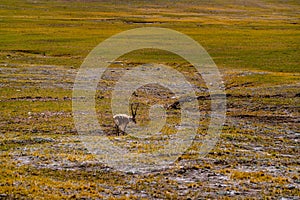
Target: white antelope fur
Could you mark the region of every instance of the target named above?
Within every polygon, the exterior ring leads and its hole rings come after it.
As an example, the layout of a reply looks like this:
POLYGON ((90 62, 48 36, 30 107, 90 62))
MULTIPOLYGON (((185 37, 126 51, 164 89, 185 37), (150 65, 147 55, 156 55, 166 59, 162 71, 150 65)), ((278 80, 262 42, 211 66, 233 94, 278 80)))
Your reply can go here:
POLYGON ((115 123, 121 131, 125 132, 125 130, 129 122, 133 122, 133 117, 131 116, 125 115, 127 114, 118 114, 113 117, 115 123))
POLYGON ((131 109, 131 113, 132 115, 130 116, 126 114, 117 114, 113 116, 114 121, 116 126, 117 126, 118 132, 119 135, 119 130, 121 130, 124 134, 126 129, 126 128, 129 123, 131 122, 136 123, 136 119, 135 119, 137 111, 139 105, 138 103, 134 110, 133 105, 134 104, 131 104, 130 109, 131 109))

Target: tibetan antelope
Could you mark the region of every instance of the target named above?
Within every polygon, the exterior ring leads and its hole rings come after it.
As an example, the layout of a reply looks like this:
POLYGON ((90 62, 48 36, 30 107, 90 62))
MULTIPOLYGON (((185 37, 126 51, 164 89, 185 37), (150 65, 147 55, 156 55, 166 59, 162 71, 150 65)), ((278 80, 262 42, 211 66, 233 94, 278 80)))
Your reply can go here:
POLYGON ((113 116, 114 121, 118 132, 117 133, 118 136, 120 129, 124 134, 126 129, 126 128, 129 122, 132 122, 136 124, 136 118, 137 110, 139 106, 139 104, 136 104, 136 106, 134 109, 134 104, 130 104, 131 114, 131 116, 129 116, 125 114, 117 114, 113 116))

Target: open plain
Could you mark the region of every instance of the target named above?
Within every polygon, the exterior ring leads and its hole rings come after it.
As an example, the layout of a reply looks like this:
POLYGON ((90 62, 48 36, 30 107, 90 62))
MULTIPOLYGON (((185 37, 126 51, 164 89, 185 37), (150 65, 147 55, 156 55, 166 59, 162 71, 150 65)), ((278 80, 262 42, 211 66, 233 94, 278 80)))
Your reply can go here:
MULTIPOLYGON (((117 1, 67 0, 1 0, 0 7, 0 198, 7 199, 268 199, 300 199, 300 193, 300 55, 300 5, 298 0, 255 0, 251 1, 237 0, 183 0, 179 1, 161 0, 146 1, 132 0, 117 1), (210 55, 218 67, 224 80, 227 102, 226 120, 218 143, 208 155, 201 159, 197 158, 198 144, 208 127, 210 110, 210 98, 206 84, 192 66, 180 57, 169 52, 152 49, 145 49, 128 53, 109 66, 99 83, 96 95, 96 109, 99 116, 99 123, 109 138, 116 144, 120 143, 133 151, 142 152, 151 150, 151 146, 143 143, 139 143, 129 135, 116 136, 110 105, 112 91, 116 82, 124 72, 139 65, 153 62, 168 65, 180 72, 190 81, 197 94, 201 119, 197 134, 199 138, 176 162, 162 170, 154 171, 150 173, 127 173, 118 171, 97 160, 81 143, 74 125, 72 110, 72 91, 76 74, 85 58, 96 45, 115 34, 138 27, 161 27, 173 29, 189 36, 201 44, 210 55)), ((149 107, 156 103, 169 105, 167 124, 164 128, 164 135, 172 135, 178 128, 180 109, 176 105, 171 93, 155 85, 148 85, 137 90, 131 99, 141 104, 137 117, 138 125, 147 124, 149 107)))

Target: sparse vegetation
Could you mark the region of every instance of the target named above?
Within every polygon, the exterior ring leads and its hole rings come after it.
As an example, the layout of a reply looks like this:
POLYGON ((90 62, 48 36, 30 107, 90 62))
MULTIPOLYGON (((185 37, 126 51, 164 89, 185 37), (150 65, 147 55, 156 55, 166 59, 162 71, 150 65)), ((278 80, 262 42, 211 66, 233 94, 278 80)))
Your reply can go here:
MULTIPOLYGON (((245 1, 232 0, 226 1, 213 0, 151 1, 108 1, 20 0, 2 0, 0 4, 0 139, 0 198, 9 199, 19 198, 32 199, 185 199, 209 198, 214 199, 239 199, 300 198, 299 157, 299 106, 299 82, 300 78, 299 55, 299 11, 300 5, 298 1, 263 0, 245 1), (197 137, 192 146, 171 166, 164 170, 147 174, 122 173, 98 162, 94 155, 90 154, 79 140, 72 117, 72 89, 77 70, 90 51, 100 42, 116 33, 133 28, 150 26, 170 28, 186 34, 200 43, 213 58, 223 75, 227 96, 227 118, 218 145, 204 158, 198 159, 196 154, 209 123, 210 105, 207 88, 201 77, 185 60, 171 53, 159 50, 146 49, 129 53, 119 58, 120 63, 110 65, 99 85, 106 90, 98 89, 96 96, 96 107, 100 125, 115 143, 129 141, 126 147, 138 152, 151 151, 154 147, 150 144, 138 143, 129 134, 116 138, 112 131, 113 121, 110 106, 111 91, 115 83, 125 70, 144 63, 154 62, 166 64, 181 72, 197 89, 196 94, 204 97, 199 99, 201 119, 197 137)), ((141 111, 137 120, 138 124, 143 125, 149 121, 148 113, 151 105, 157 103, 170 105, 173 101, 171 92, 153 87, 145 87, 139 89, 131 101, 139 102, 141 111)), ((176 132, 180 111, 176 109, 168 109, 168 125, 163 128, 163 134, 170 135, 176 132)))

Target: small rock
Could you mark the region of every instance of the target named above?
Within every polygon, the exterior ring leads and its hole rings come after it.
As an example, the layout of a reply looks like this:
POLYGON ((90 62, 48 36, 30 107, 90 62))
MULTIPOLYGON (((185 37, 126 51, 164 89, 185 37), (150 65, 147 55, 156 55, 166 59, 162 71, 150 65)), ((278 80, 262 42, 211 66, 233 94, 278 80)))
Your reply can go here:
POLYGON ((0 198, 4 198, 9 196, 6 194, 0 194, 0 198))
POLYGON ((50 142, 54 142, 55 140, 51 138, 34 138, 33 141, 39 143, 50 142))

